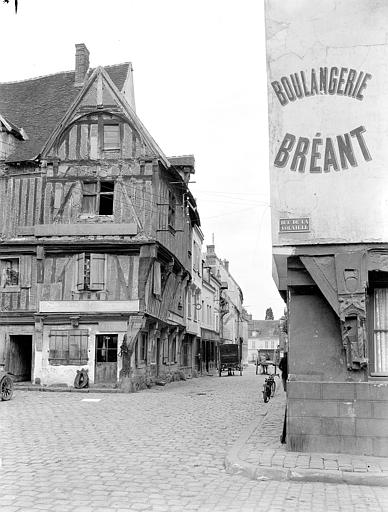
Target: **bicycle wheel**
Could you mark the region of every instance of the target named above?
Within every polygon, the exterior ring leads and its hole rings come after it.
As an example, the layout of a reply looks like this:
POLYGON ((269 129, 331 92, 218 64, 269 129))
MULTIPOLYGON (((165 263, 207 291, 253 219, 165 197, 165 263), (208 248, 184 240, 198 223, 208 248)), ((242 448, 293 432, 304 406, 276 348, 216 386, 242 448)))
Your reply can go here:
POLYGON ((276 389, 276 382, 274 381, 272 381, 271 386, 271 397, 274 397, 276 389))

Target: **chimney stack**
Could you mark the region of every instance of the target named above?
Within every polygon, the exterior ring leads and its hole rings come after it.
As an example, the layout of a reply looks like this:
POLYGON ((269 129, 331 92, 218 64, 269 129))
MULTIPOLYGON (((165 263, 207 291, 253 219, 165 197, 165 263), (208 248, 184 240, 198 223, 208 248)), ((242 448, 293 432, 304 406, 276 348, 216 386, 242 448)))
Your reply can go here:
POLYGON ((85 77, 89 68, 89 51, 84 43, 80 43, 75 45, 76 49, 75 60, 75 85, 77 86, 84 85, 85 77))
POLYGON ((223 261, 223 265, 227 272, 229 272, 229 261, 225 259, 223 261))

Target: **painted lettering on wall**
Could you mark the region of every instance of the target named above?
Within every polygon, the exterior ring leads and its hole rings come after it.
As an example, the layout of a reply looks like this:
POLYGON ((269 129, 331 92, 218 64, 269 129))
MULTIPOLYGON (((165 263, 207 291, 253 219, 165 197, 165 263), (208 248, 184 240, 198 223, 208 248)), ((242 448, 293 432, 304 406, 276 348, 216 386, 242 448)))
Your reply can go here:
POLYGON ((274 165, 279 168, 284 168, 290 161, 290 167, 291 171, 318 173, 342 170, 358 166, 355 149, 359 149, 362 156, 365 161, 370 161, 371 157, 364 137, 365 129, 362 125, 343 135, 337 135, 335 138, 329 137, 322 138, 320 133, 317 133, 315 138, 311 139, 304 137, 297 137, 291 133, 286 133, 275 158, 274 165))
POLYGON ((291 75, 281 77, 279 81, 270 82, 281 105, 284 106, 299 99, 316 95, 334 95, 347 96, 361 101, 364 99, 364 95, 368 80, 372 78, 371 74, 363 71, 359 71, 343 67, 339 68, 334 66, 330 68, 326 67, 320 67, 319 71, 313 68, 309 74, 303 71, 292 73, 291 75))
MULTIPOLYGON (((358 153, 367 162, 372 160, 364 135, 366 131, 365 126, 360 126, 347 133, 332 137, 326 136, 318 132, 314 138, 310 138, 286 133, 275 158, 274 165, 279 168, 284 168, 289 162, 291 171, 318 173, 343 170, 358 166, 358 153)), ((334 67, 320 67, 319 70, 312 68, 310 74, 302 71, 281 77, 279 81, 271 82, 275 94, 283 108, 290 102, 316 95, 333 95, 346 96, 362 101, 369 81, 373 75, 364 71, 332 66, 334 67)))

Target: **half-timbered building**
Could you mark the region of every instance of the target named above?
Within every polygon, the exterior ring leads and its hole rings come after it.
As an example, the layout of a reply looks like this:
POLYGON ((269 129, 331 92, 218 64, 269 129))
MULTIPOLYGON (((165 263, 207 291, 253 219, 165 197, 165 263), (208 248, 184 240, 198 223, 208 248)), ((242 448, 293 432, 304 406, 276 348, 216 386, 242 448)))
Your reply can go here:
POLYGON ((186 290, 190 277, 190 255, 192 228, 200 223, 194 200, 188 189, 188 182, 195 168, 193 156, 167 158, 136 115, 131 63, 89 69, 89 52, 83 43, 76 47, 76 70, 0 85, 0 364, 17 379, 48 385, 59 383, 72 385, 78 369, 88 369, 90 384, 124 384, 132 389, 149 385, 158 378, 173 378, 179 372, 182 342, 185 332, 184 314, 186 290))

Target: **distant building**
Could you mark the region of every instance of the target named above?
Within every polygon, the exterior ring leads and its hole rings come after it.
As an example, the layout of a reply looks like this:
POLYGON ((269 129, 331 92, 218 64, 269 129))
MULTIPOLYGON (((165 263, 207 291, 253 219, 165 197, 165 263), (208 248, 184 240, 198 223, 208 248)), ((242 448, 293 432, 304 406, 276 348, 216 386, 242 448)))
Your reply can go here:
POLYGON ((262 349, 266 349, 273 350, 277 348, 279 344, 279 320, 256 320, 252 319, 252 315, 249 315, 250 318, 248 322, 248 362, 256 362, 257 356, 257 350, 262 349))
MULTIPOLYGON (((205 266, 210 267, 213 273, 221 283, 221 290, 219 302, 220 306, 219 310, 220 320, 220 343, 243 343, 243 354, 247 346, 247 338, 243 337, 247 335, 247 330, 244 326, 247 322, 245 311, 243 307, 243 295, 240 287, 229 271, 229 262, 226 260, 222 260, 215 254, 215 245, 208 245, 205 257, 205 266)), ((243 357, 243 361, 247 358, 243 357)))

